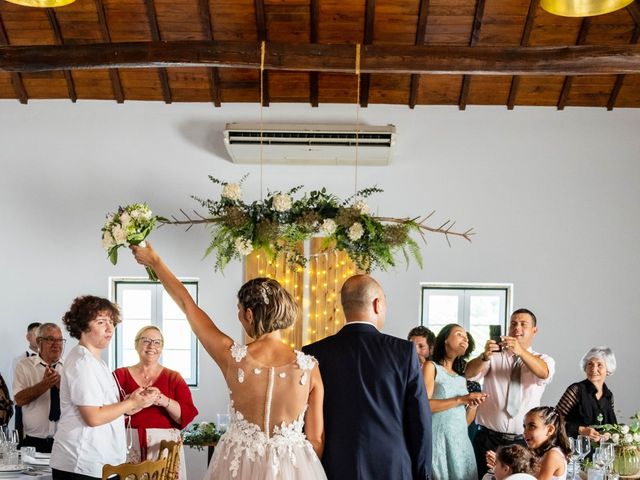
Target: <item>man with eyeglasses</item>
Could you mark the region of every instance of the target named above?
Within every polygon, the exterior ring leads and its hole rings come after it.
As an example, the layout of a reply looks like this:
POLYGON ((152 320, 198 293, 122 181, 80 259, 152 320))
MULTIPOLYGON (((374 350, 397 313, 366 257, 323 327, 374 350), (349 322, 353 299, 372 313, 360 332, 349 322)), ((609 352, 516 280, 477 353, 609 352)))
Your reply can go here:
POLYGON ((60 402, 59 397, 60 375, 62 368, 61 358, 66 340, 62 336, 61 330, 55 323, 44 323, 38 328, 37 337, 38 355, 22 359, 16 367, 13 383, 13 388, 16 406, 22 406, 23 426, 25 435, 19 446, 34 446, 38 452, 51 453, 53 438, 60 415, 60 402))

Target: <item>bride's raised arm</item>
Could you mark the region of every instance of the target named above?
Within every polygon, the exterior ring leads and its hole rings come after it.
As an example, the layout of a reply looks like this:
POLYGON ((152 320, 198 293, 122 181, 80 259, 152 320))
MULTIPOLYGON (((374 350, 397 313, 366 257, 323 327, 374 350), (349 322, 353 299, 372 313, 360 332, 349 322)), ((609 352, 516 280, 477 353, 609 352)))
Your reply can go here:
POLYGON ((193 331, 211 357, 220 365, 226 358, 226 354, 234 341, 218 329, 213 321, 195 302, 187 290, 166 265, 147 241, 145 247, 131 245, 131 248, 138 263, 152 268, 156 273, 158 278, 171 297, 185 314, 193 331))

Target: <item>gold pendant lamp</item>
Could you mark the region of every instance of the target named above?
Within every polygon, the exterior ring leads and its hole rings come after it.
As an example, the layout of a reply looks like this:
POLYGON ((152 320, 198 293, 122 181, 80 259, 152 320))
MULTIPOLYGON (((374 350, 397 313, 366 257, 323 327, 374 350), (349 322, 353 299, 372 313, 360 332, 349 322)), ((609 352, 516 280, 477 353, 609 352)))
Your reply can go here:
POLYGON ((606 14, 624 8, 635 0, 540 0, 540 5, 543 9, 552 14, 568 17, 585 17, 606 14))
POLYGON ((72 3, 76 0, 5 0, 11 3, 29 7, 46 8, 50 8, 61 7, 72 3))

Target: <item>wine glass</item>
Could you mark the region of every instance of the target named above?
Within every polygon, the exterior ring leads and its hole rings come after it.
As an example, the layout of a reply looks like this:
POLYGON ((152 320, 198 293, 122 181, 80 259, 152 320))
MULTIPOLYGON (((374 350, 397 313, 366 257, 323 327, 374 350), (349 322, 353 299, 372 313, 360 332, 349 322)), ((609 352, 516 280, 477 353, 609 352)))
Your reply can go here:
POLYGON ((605 468, 606 464, 606 460, 605 456, 602 451, 602 447, 596 447, 592 458, 593 462, 593 464, 597 469, 602 470, 605 468))
POLYGON ((578 442, 576 438, 569 438, 570 448, 570 460, 572 468, 572 480, 575 480, 577 475, 577 462, 580 458, 580 453, 579 455, 577 446, 578 442))
POLYGON ((615 448, 613 443, 604 443, 601 447, 601 455, 606 465, 605 466, 606 471, 609 472, 611 471, 611 467, 614 461, 615 457, 615 448))

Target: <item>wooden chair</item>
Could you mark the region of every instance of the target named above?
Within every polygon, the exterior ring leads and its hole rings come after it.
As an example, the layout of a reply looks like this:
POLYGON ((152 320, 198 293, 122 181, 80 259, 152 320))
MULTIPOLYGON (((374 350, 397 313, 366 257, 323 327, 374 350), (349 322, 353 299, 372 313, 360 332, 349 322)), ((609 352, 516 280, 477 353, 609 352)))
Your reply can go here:
POLYGON ((102 473, 102 480, 106 480, 109 478, 113 480, 117 478, 121 480, 129 479, 130 480, 164 480, 166 474, 168 458, 165 457, 155 461, 149 460, 136 464, 123 464, 114 466, 107 464, 103 466, 102 473))
POLYGON ((167 459, 167 468, 165 472, 165 480, 174 480, 178 478, 178 476, 180 465, 180 457, 181 443, 176 441, 161 440, 159 450, 159 460, 165 456, 164 452, 167 451, 166 457, 167 459))

